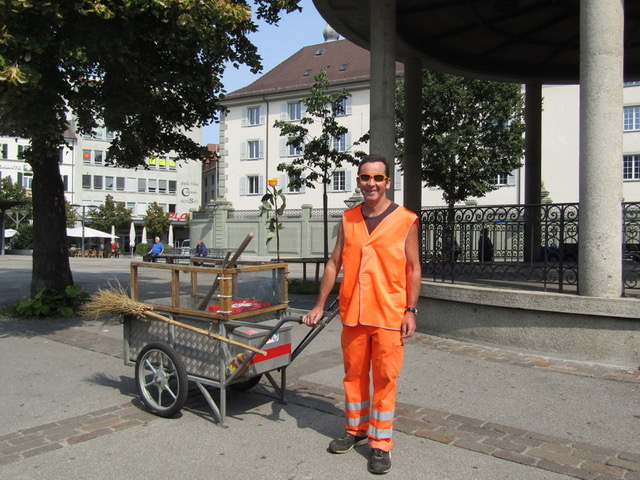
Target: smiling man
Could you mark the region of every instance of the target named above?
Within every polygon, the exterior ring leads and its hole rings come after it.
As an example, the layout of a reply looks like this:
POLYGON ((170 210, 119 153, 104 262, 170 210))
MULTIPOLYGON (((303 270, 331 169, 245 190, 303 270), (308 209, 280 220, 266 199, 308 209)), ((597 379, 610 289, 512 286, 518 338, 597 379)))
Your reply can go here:
POLYGON ((391 186, 388 163, 383 155, 368 155, 363 158, 358 169, 358 184, 365 201, 350 210, 345 211, 333 252, 325 267, 316 306, 302 319, 305 324, 315 326, 323 316, 325 303, 342 267, 343 278, 340 290, 340 312, 343 328, 341 339, 345 376, 343 382, 345 393, 346 434, 330 443, 329 451, 336 454, 347 453, 356 445, 367 441, 371 449, 367 470, 375 474, 385 474, 391 469, 390 452, 393 445, 392 437, 397 379, 403 363, 403 339, 412 336, 416 327, 417 303, 420 289, 421 275, 418 241, 417 215, 387 199, 386 192, 391 186), (369 390, 373 378, 373 391, 369 390))

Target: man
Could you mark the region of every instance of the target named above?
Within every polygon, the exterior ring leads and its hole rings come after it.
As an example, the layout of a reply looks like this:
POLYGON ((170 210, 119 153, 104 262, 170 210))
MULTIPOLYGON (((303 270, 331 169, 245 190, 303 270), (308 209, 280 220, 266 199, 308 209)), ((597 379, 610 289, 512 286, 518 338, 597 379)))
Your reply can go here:
MULTIPOLYGON (((202 257, 206 257, 208 254, 208 250, 206 246, 203 241, 200 239, 198 241, 197 239, 197 244, 195 250, 195 256, 202 257)), ((200 266, 204 264, 201 262, 196 265, 200 266)))
POLYGON ((326 264, 316 305, 302 320, 306 325, 313 326, 322 318, 326 301, 342 267, 343 277, 340 292, 340 312, 343 328, 341 339, 345 376, 343 382, 345 390, 346 435, 331 442, 328 450, 333 453, 346 453, 356 445, 367 441, 372 451, 367 465, 370 473, 385 474, 392 468, 389 453, 393 445, 392 435, 397 378, 402 366, 403 354, 403 339, 412 336, 416 328, 416 309, 421 283, 421 271, 418 243, 418 225, 416 215, 392 202, 386 196, 386 192, 392 185, 386 160, 382 155, 364 156, 358 168, 358 185, 364 197, 363 203, 345 212, 339 229, 335 248, 326 264), (373 378, 373 392, 370 392, 370 374, 373 378))
POLYGON ((152 262, 157 262, 157 257, 163 253, 164 251, 164 247, 162 243, 160 242, 160 238, 155 236, 154 243, 151 248, 147 254, 148 259, 152 262))

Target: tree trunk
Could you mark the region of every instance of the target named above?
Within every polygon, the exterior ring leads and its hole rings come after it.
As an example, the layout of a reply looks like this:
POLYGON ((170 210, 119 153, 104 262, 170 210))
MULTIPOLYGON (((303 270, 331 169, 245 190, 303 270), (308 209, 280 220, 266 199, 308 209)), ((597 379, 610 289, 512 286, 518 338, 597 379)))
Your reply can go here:
MULTIPOLYGON (((74 284, 69 262, 66 233, 66 220, 64 188, 58 165, 58 150, 50 150, 47 154, 32 162, 33 175, 32 192, 33 214, 33 236, 34 240, 31 294, 33 296, 45 287, 57 292, 64 291, 65 287, 74 284)), ((35 151, 37 145, 34 140, 33 146, 35 151)))

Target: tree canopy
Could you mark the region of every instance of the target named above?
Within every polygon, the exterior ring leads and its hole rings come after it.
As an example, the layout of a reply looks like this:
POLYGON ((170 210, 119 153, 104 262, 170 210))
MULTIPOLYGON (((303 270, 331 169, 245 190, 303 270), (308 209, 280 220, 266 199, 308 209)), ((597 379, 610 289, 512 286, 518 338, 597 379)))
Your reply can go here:
MULTIPOLYGON (((524 150, 523 96, 520 85, 467 78, 424 69, 423 73, 422 104, 422 179, 425 185, 442 189, 445 202, 450 207, 471 197, 480 197, 497 188, 498 175, 507 175, 520 166, 524 150)), ((404 79, 399 79, 396 91, 396 120, 397 156, 402 161, 402 147, 404 139, 404 79)))
POLYGON ((131 210, 127 208, 124 202, 116 202, 111 194, 105 197, 105 202, 89 212, 89 226, 98 230, 105 232, 110 232, 113 225, 116 231, 122 230, 124 228, 129 226, 132 219, 131 214, 131 210))
POLYGON ((58 165, 59 151, 68 136, 90 132, 100 125, 116 134, 107 155, 118 166, 142 166, 146 157, 174 151, 179 159, 199 159, 207 152, 188 135, 188 131, 214 121, 221 108, 219 100, 225 94, 221 79, 225 63, 246 64, 256 73, 261 67, 259 54, 247 35, 257 29, 254 18, 263 18, 269 23, 278 22, 281 13, 297 10, 299 0, 255 0, 253 15, 248 2, 241 0, 129 0, 111 1, 89 0, 58 0, 54 2, 5 0, 0 7, 0 134, 30 138, 31 146, 23 153, 33 170, 34 235, 48 242, 39 242, 34 250, 31 292, 35 293, 45 286, 58 292, 73 283, 65 243, 64 191, 58 165), (70 112, 76 121, 68 131, 70 112))
POLYGON ((144 217, 143 220, 149 237, 156 237, 154 236, 162 237, 168 232, 171 221, 168 212, 164 212, 162 208, 154 201, 148 208, 144 217))

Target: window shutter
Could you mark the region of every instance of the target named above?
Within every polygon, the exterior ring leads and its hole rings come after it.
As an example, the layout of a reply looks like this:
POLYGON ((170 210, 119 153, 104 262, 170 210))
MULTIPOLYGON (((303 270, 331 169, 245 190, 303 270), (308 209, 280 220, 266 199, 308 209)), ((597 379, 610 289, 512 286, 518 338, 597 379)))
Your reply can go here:
POLYGON ((345 190, 348 192, 352 191, 351 190, 351 176, 350 172, 345 172, 345 190))
POLYGON ((394 168, 394 180, 393 178, 394 184, 394 190, 400 190, 402 187, 402 176, 401 172, 398 168, 394 168))
POLYGON ((286 102, 282 103, 281 102, 280 120, 283 121, 287 121, 288 119, 288 103, 286 102))
POLYGON ((248 118, 249 113, 249 108, 245 108, 244 110, 243 108, 243 114, 241 124, 242 127, 246 127, 249 123, 248 118))
POLYGON ((262 113, 262 108, 260 108, 260 112, 259 123, 260 125, 264 125, 266 122, 266 118, 265 114, 262 113))
POLYGON ((247 178, 245 177, 241 177, 240 180, 240 195, 246 195, 247 193, 247 178))
POLYGON ((300 118, 302 119, 303 118, 306 116, 306 105, 302 102, 300 102, 301 107, 300 111, 301 110, 300 118))
POLYGON ((247 142, 241 142, 241 146, 240 159, 243 160, 247 160, 247 142))
POLYGON ((259 176, 258 189, 259 189, 258 193, 261 195, 265 194, 264 193, 265 183, 265 179, 263 175, 261 175, 259 176))
POLYGON ((348 152, 352 150, 351 132, 347 132, 345 135, 345 151, 348 152))
POLYGON ((287 155, 287 147, 286 145, 287 139, 283 137, 281 137, 280 140, 280 157, 286 157, 287 155))
POLYGON ((516 184, 516 176, 514 171, 507 176, 507 185, 508 185, 512 186, 516 184))
POLYGON ((259 142, 259 148, 258 157, 259 159, 263 159, 264 157, 264 142, 265 141, 261 140, 259 142))
POLYGON ((345 115, 351 115, 352 113, 352 97, 350 96, 346 98, 345 107, 345 115))

